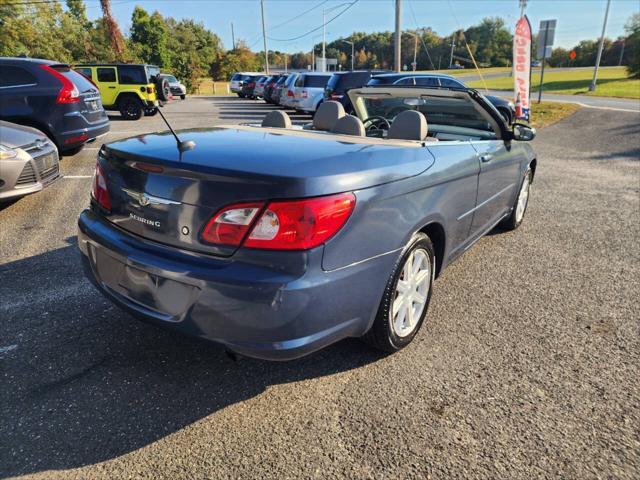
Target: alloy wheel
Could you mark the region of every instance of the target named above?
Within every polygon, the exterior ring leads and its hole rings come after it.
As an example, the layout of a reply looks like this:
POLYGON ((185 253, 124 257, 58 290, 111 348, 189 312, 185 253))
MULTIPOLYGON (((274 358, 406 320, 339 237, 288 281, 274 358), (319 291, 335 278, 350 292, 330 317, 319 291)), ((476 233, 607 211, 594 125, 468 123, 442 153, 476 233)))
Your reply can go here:
POLYGON ((397 282, 391 308, 389 312, 390 318, 390 324, 395 334, 399 337, 405 337, 411 334, 418 325, 426 307, 432 275, 432 267, 429 256, 426 250, 419 248, 414 251, 407 259, 403 267, 402 272, 397 282))

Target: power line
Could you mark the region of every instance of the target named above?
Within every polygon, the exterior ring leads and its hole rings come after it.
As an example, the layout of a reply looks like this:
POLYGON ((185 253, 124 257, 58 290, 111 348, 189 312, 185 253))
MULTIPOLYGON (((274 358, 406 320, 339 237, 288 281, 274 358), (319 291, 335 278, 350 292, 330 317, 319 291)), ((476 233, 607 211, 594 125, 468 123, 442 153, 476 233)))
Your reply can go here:
POLYGON ((324 0, 311 8, 275 26, 270 28, 269 30, 272 31, 291 22, 292 21, 297 19, 303 16, 321 6, 329 1, 330 0, 324 0))
POLYGON ((332 22, 343 14, 356 4, 360 0, 355 0, 349 4, 339 13, 321 25, 301 35, 294 37, 286 39, 279 39, 268 37, 270 40, 280 42, 288 42, 300 39, 309 35, 321 29, 332 22))

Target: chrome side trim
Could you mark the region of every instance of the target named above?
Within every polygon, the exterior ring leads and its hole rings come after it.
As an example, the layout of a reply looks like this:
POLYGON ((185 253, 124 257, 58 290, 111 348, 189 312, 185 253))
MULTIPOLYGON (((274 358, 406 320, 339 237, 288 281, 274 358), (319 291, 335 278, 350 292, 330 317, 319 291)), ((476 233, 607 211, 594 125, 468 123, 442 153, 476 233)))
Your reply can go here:
POLYGON ((472 209, 463 214, 459 217, 457 219, 458 221, 466 217, 482 207, 510 189, 514 187, 515 183, 512 183, 497 193, 472 209))

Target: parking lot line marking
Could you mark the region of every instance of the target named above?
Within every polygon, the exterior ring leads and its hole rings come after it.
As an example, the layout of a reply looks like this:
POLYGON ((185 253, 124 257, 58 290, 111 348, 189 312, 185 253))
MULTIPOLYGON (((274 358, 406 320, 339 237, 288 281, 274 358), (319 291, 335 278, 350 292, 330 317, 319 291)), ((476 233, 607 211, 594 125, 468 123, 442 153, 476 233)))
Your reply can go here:
POLYGON ((64 177, 62 178, 69 179, 78 179, 91 178, 94 176, 92 175, 64 175, 64 177))

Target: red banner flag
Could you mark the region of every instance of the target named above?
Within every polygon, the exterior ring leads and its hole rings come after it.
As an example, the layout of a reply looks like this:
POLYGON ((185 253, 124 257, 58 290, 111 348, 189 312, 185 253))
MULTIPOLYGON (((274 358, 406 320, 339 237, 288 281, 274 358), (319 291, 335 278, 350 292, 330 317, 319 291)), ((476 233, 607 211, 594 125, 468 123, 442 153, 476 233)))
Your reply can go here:
POLYGON ((516 25, 513 44, 513 67, 514 89, 517 119, 528 121, 530 120, 531 61, 532 42, 531 25, 526 15, 520 18, 516 25))

